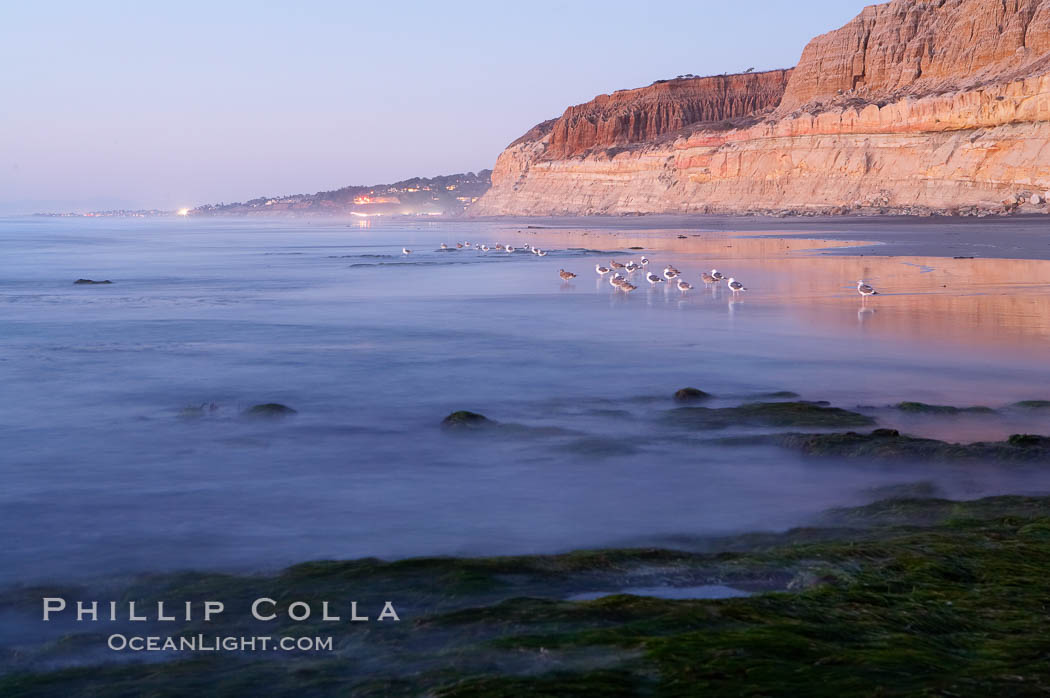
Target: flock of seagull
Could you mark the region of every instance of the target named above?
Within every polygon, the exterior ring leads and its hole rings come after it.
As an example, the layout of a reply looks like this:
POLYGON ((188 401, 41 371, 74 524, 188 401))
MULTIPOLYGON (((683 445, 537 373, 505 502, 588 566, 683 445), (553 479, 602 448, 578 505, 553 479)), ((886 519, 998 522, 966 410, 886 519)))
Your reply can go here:
MULTIPOLYGON (((496 244, 493 248, 486 244, 477 244, 473 245, 468 240, 463 242, 456 242, 455 249, 473 249, 484 252, 493 251, 503 251, 507 253, 513 253, 519 250, 511 245, 496 244)), ((540 257, 546 256, 547 252, 541 249, 525 244, 521 250, 532 253, 540 257)), ((403 247, 401 252, 405 255, 412 255, 413 250, 403 247)), ((452 249, 447 243, 441 243, 440 250, 447 250, 452 249)))
MULTIPOLYGON (((672 283, 684 294, 695 287, 683 279, 680 271, 671 265, 665 266, 662 277, 648 270, 650 260, 643 255, 637 263, 633 259, 623 264, 611 259, 608 267, 599 264, 595 264, 595 271, 601 278, 611 273, 610 285, 628 294, 639 288, 629 280, 632 275, 641 271, 646 271, 646 279, 651 286, 666 283, 672 283)), ((700 277, 706 287, 712 287, 726 280, 728 288, 735 294, 749 290, 733 277, 727 278, 715 268, 708 272, 701 272, 700 277)), ((483 252, 500 251, 511 253, 518 251, 514 246, 498 244, 492 247, 486 244, 472 245, 470 241, 455 242, 456 249, 475 249, 483 252)), ((857 291, 865 302, 869 296, 879 295, 875 288, 863 280, 857 280, 857 291)), ((546 256, 548 252, 525 243, 521 250, 541 257, 546 256)), ((559 268, 559 275, 562 280, 567 282, 577 277, 575 273, 559 268)), ((413 250, 403 247, 401 252, 406 256, 412 254, 413 250)), ((441 243, 441 250, 451 249, 447 243, 441 243)))
MULTIPOLYGON (((683 293, 693 290, 694 286, 684 279, 680 270, 671 265, 664 267, 662 276, 647 270, 651 261, 643 255, 638 262, 631 260, 625 263, 611 260, 608 267, 596 263, 595 272, 602 277, 611 274, 610 285, 629 294, 638 288, 629 280, 634 273, 645 271, 645 278, 651 286, 667 283, 672 284, 683 293)), ((742 283, 731 277, 727 279, 718 269, 712 269, 710 273, 704 271, 700 276, 705 286, 713 286, 725 281, 734 295, 747 290, 742 283)), ((576 274, 560 269, 559 276, 566 281, 576 278, 576 274)))

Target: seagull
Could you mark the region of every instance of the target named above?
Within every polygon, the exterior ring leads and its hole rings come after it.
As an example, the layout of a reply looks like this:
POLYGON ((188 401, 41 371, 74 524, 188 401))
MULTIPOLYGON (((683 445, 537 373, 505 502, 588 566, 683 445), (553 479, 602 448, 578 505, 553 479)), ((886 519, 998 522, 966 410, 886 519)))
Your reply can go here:
POLYGON ((565 281, 568 281, 574 278, 576 278, 576 274, 569 272, 565 271, 564 269, 560 269, 559 272, 560 277, 565 281))
POLYGON ((538 255, 540 251, 539 248, 533 247, 531 250, 533 254, 534 254, 538 255))
POLYGON ((617 273, 612 276, 610 280, 610 284, 615 287, 619 287, 621 284, 626 283, 626 279, 618 273, 617 273))
POLYGON ((877 291, 871 286, 867 284, 865 284, 863 280, 858 280, 857 284, 857 290, 860 295, 865 299, 870 296, 875 295, 879 295, 877 291))
POLYGON ((412 250, 408 249, 403 247, 402 252, 404 255, 408 255, 412 253, 412 250))
POLYGON ((640 262, 642 267, 647 267, 649 263, 648 257, 642 256, 640 262))
POLYGON ((683 292, 685 292, 693 289, 693 286, 685 281, 680 279, 677 284, 678 289, 683 292))
POLYGON ((678 272, 669 267, 664 270, 664 276, 668 281, 672 280, 678 276, 678 272))
POLYGON ((461 249, 465 246, 461 243, 457 242, 456 245, 458 249, 461 249))
POLYGON ((537 253, 538 256, 543 257, 547 256, 547 252, 542 250, 539 250, 537 253))
POLYGON ((490 248, 486 245, 484 244, 480 246, 480 250, 488 252, 490 248))
POLYGON ((469 241, 465 241, 464 244, 467 248, 471 247, 471 243, 469 241))
POLYGON ((711 285, 717 283, 717 279, 711 274, 706 272, 702 272, 700 276, 705 285, 711 285))
POLYGON ((523 246, 523 248, 524 250, 529 251, 530 249, 530 245, 527 243, 526 242, 523 246))
POLYGON ((656 275, 651 272, 649 272, 646 277, 649 283, 654 286, 659 283, 663 283, 664 281, 663 279, 656 275))
POLYGON ((441 249, 444 250, 448 249, 448 245, 445 243, 441 243, 441 249))
POLYGON ((634 291, 637 290, 637 286, 634 285, 628 282, 624 282, 620 285, 620 289, 629 294, 634 291))
POLYGON ((610 263, 610 267, 614 269, 621 269, 625 268, 626 265, 623 264, 615 261, 616 260, 611 260, 610 263))
POLYGON ((632 261, 629 261, 625 266, 626 272, 633 273, 640 269, 640 266, 636 264, 632 261))
POLYGON ((513 253, 515 250, 514 246, 508 245, 505 248, 505 249, 507 253, 513 253))
POLYGON ((601 266, 600 264, 596 264, 595 269, 598 274, 602 276, 609 273, 610 269, 606 267, 601 266))
POLYGON ((716 269, 711 269, 711 275, 715 282, 719 282, 725 279, 724 275, 716 269))
POLYGON ((733 292, 735 294, 741 291, 745 291, 747 290, 742 284, 731 277, 728 281, 728 286, 733 292))

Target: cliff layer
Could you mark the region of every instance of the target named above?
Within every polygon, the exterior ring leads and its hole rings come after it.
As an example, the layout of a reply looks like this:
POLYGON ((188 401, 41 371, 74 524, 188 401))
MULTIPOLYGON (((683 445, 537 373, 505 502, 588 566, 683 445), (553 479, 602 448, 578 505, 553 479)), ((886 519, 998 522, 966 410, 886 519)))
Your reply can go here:
POLYGON ((754 73, 661 81, 645 88, 619 91, 610 95, 602 95, 587 103, 571 107, 551 125, 550 141, 544 153, 545 158, 554 159, 579 155, 594 147, 606 147, 651 141, 690 125, 707 122, 723 122, 772 110, 780 103, 785 91, 790 70, 778 70, 758 74, 754 73))
POLYGON ((845 27, 812 40, 795 70, 665 82, 602 96, 537 127, 511 145, 497 160, 491 190, 467 211, 472 215, 527 215, 662 212, 821 210, 848 208, 905 209, 1002 209, 1004 200, 1039 202, 1050 185, 1050 0, 899 0, 867 9, 845 27))

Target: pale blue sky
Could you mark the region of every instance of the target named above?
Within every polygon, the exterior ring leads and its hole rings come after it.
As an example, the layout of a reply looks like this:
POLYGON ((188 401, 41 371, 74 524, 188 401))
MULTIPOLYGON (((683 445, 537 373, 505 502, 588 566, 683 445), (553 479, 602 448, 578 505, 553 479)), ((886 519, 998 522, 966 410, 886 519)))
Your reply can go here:
POLYGON ((207 202, 242 200, 258 195, 305 192, 491 167, 501 149, 531 126, 597 94, 686 73, 707 74, 792 66, 809 38, 844 24, 869 2, 838 0, 723 2, 668 0, 651 4, 613 0, 598 2, 336 2, 46 2, 3 3, 0 19, 0 213, 123 206, 168 208, 207 202))

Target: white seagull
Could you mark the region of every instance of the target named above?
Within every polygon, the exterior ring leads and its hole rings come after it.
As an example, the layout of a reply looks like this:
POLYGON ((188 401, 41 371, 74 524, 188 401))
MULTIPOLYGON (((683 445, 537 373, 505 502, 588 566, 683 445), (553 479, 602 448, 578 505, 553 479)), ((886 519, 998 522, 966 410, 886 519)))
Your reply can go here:
POLYGON ((862 280, 858 280, 857 284, 857 290, 860 295, 865 299, 870 296, 878 295, 878 292, 871 286, 867 284, 862 280))
POLYGON ((649 263, 648 257, 642 256, 640 262, 642 267, 647 267, 649 263))
POLYGON ((542 250, 538 250, 536 254, 541 257, 543 257, 547 256, 547 252, 542 250))
POLYGON ((515 250, 514 246, 508 245, 505 248, 505 249, 507 253, 513 253, 515 250))
POLYGON ((677 284, 678 289, 683 292, 685 292, 693 289, 693 286, 685 281, 680 279, 677 284))
POLYGON ((614 287, 619 287, 621 284, 626 283, 626 279, 621 275, 619 273, 615 273, 610 279, 610 284, 614 287))
POLYGON ((404 255, 408 255, 412 253, 412 250, 408 249, 403 247, 402 252, 404 255))
POLYGON ((601 266, 600 264, 596 264, 595 269, 599 275, 603 276, 609 273, 610 269, 606 267, 601 266))
POLYGON ((728 286, 733 292, 735 294, 741 291, 747 291, 743 284, 737 281, 731 277, 728 281, 728 286))
POLYGON ((441 243, 441 249, 445 250, 449 248, 448 247, 447 243, 441 243))
POLYGON ((651 272, 648 272, 646 278, 649 283, 654 286, 659 283, 663 283, 664 281, 663 279, 656 275, 651 272))
POLYGON ((711 269, 711 275, 715 282, 719 282, 725 279, 724 275, 716 269, 711 269))

